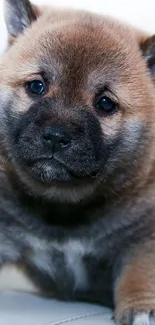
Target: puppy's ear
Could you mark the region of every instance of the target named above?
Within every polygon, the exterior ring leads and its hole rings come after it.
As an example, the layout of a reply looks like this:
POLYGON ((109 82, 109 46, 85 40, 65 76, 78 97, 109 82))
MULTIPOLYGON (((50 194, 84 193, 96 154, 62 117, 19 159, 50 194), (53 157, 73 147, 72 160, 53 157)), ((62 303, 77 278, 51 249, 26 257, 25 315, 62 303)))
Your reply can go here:
POLYGON ((39 9, 35 6, 31 4, 29 0, 6 0, 4 1, 5 15, 5 19, 7 28, 9 35, 9 43, 12 43, 15 39, 17 37, 28 27, 29 27, 32 22, 37 19, 37 17, 39 14, 39 9))
POLYGON ((155 35, 151 36, 153 37, 149 37, 141 41, 140 46, 142 52, 145 59, 147 65, 151 73, 152 77, 155 83, 155 35))

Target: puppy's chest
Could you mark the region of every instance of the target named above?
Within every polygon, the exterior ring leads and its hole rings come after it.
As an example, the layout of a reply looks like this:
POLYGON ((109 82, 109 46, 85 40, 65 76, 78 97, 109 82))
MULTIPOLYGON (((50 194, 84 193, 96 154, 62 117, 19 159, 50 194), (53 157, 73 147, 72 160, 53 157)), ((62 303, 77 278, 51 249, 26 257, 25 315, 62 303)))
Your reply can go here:
POLYGON ((30 275, 35 281, 42 291, 62 298, 73 299, 81 299, 94 300, 104 302, 104 294, 107 300, 111 286, 111 273, 109 272, 108 265, 103 258, 99 257, 94 245, 93 241, 82 240, 78 239, 69 239, 61 243, 55 242, 51 243, 33 238, 28 238, 32 248, 32 253, 29 262, 29 266, 28 270, 30 275), (37 276, 36 273, 35 269, 37 269, 37 276))

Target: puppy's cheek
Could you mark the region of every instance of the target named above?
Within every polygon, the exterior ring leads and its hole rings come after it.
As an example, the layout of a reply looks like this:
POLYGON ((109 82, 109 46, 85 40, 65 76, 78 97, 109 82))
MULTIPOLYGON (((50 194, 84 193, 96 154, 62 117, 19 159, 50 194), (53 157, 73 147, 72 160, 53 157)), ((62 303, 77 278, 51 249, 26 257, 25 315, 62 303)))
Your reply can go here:
POLYGON ((1 101, 0 110, 1 115, 2 113, 5 114, 5 110, 9 108, 7 107, 10 107, 10 102, 12 101, 13 97, 11 88, 3 86, 3 88, 0 84, 0 103, 1 101))
POLYGON ((101 129, 104 136, 108 140, 113 140, 118 134, 120 130, 123 123, 123 118, 121 112, 118 112, 110 116, 106 117, 102 117, 100 120, 101 129))
POLYGON ((101 121, 102 132, 106 142, 109 143, 113 143, 113 141, 120 140, 121 142, 121 154, 124 155, 124 159, 125 157, 125 152, 131 154, 135 153, 135 157, 137 152, 140 152, 141 149, 138 144, 139 144, 143 141, 145 141, 144 136, 146 127, 144 121, 139 118, 135 117, 122 117, 120 113, 118 116, 112 117, 107 119, 103 121, 101 121), (136 152, 133 150, 135 150, 136 147, 136 152))
POLYGON ((11 107, 11 111, 12 113, 21 114, 19 115, 26 113, 33 104, 34 102, 28 95, 26 92, 24 87, 19 87, 17 92, 16 89, 13 93, 13 102, 11 107))
POLYGON ((9 112, 10 110, 10 115, 11 117, 11 113, 15 113, 20 114, 24 113, 28 111, 30 107, 34 102, 28 95, 25 90, 24 87, 18 87, 18 89, 13 89, 12 87, 3 85, 5 86, 0 85, 0 99, 1 103, 0 108, 0 112, 7 112, 9 116, 9 112))
POLYGON ((124 116, 120 113, 122 112, 117 112, 117 113, 113 115, 106 118, 102 118, 100 122, 101 127, 103 135, 104 135, 107 140, 115 140, 119 135, 124 138, 123 139, 124 144, 127 145, 129 144, 133 146, 140 140, 140 137, 144 128, 145 127, 144 122, 140 117, 132 116, 124 116))
POLYGON ((132 117, 125 121, 123 128, 124 138, 124 144, 129 145, 130 143, 131 147, 133 147, 137 146, 141 141, 141 137, 143 133, 146 134, 143 132, 145 129, 145 125, 143 121, 139 118, 135 117, 132 117))

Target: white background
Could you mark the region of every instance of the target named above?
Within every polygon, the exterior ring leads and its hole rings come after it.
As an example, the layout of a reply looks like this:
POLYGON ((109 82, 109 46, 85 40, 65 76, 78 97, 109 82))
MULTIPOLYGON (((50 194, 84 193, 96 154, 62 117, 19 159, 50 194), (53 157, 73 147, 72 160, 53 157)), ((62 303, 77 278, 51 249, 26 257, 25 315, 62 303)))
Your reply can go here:
MULTIPOLYGON (((105 14, 109 14, 113 16, 118 17, 126 21, 131 23, 136 26, 155 34, 155 0, 140 0, 142 1, 137 0, 133 1, 134 0, 33 0, 34 3, 39 4, 49 4, 57 6, 66 7, 82 8, 101 13, 105 14)), ((3 0, 0 0, 0 52, 4 49, 6 42, 6 31, 3 16, 3 0)), ((21 1, 23 0, 18 0, 21 1)))

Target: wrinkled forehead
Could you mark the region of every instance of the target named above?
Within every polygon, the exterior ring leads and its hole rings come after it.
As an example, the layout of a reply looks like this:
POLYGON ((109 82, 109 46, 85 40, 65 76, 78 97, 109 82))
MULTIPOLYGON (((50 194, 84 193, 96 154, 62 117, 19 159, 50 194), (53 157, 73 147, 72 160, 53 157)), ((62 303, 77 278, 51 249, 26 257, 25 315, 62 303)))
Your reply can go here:
POLYGON ((43 26, 41 19, 18 40, 13 49, 10 50, 11 57, 7 64, 12 64, 10 71, 14 71, 11 78, 15 77, 17 82, 18 77, 21 78, 38 73, 44 73, 51 82, 58 83, 68 82, 73 83, 73 82, 87 84, 93 87, 93 85, 103 83, 105 78, 106 82, 111 81, 117 82, 124 76, 132 77, 132 73, 135 69, 137 62, 135 53, 138 52, 138 47, 130 32, 123 32, 121 28, 116 25, 106 22, 100 22, 91 19, 84 21, 72 20, 73 19, 56 24, 48 23, 43 26))
POLYGON ((133 47, 137 49, 132 37, 131 41, 127 38, 123 38, 115 28, 111 29, 106 24, 102 26, 94 24, 83 24, 76 22, 72 22, 60 27, 49 27, 47 31, 44 31, 36 42, 36 48, 38 48, 38 53, 36 53, 36 61, 39 66, 56 77, 62 77, 68 75, 69 71, 72 72, 72 76, 75 75, 80 78, 90 75, 94 72, 99 76, 101 72, 103 78, 103 69, 105 74, 109 75, 110 71, 113 76, 116 74, 116 70, 119 72, 123 71, 134 64, 131 59, 132 55, 133 47), (130 42, 130 48, 128 45, 130 42), (133 41, 133 46, 131 44, 133 41))

